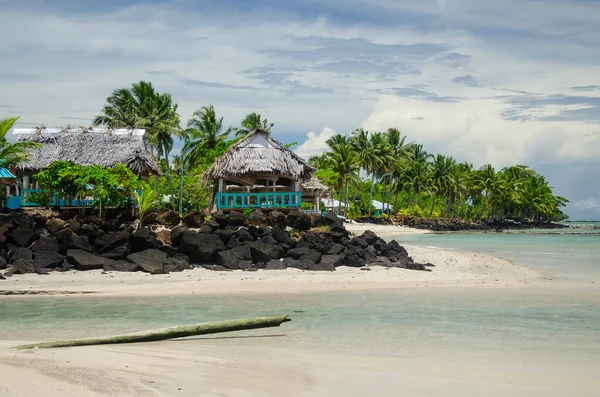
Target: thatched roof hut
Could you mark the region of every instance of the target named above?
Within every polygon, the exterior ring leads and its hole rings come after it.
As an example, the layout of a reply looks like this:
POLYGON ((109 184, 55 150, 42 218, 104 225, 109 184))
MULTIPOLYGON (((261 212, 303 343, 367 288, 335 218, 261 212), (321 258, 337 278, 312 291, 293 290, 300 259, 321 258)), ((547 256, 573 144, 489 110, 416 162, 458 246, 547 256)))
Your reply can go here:
POLYGON ((318 197, 323 198, 329 196, 331 192, 331 188, 325 185, 317 178, 313 176, 307 181, 302 183, 302 187, 303 197, 318 197))
POLYGON ((45 129, 41 131, 37 129, 15 129, 13 134, 17 136, 17 141, 32 141, 40 143, 41 147, 33 150, 30 160, 17 166, 22 171, 36 171, 47 167, 55 161, 70 161, 76 164, 84 165, 100 165, 106 167, 112 167, 119 163, 125 164, 135 173, 143 177, 153 174, 160 174, 159 167, 152 155, 148 152, 144 138, 145 130, 126 130, 117 129, 113 130, 97 129, 45 129))
POLYGON ((235 180, 246 183, 250 183, 258 178, 266 176, 290 178, 296 181, 310 179, 315 169, 292 151, 272 138, 265 131, 257 129, 235 144, 217 160, 213 164, 203 175, 204 182, 222 179, 235 180))

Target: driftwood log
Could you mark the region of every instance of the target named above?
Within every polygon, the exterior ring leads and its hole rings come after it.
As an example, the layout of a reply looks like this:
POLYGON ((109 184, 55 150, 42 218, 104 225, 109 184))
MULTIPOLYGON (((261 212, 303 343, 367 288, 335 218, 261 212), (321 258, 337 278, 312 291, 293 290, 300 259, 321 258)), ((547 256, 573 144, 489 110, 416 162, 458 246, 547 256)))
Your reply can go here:
POLYGON ((276 327, 285 322, 291 321, 287 315, 281 315, 279 316, 263 317, 244 319, 210 322, 200 324, 174 327, 116 336, 99 338, 60 341, 39 343, 17 346, 17 349, 49 348, 83 346, 109 344, 115 344, 145 342, 157 341, 184 337, 236 331, 272 327, 276 327))

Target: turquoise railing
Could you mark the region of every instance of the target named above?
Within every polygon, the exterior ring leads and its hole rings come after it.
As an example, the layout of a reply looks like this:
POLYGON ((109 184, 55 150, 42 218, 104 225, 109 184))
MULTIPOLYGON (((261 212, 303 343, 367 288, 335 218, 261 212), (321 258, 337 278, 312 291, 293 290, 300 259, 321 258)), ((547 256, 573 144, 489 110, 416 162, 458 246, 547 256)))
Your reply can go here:
POLYGON ((217 193, 216 198, 216 204, 217 208, 237 209, 252 208, 279 208, 300 207, 302 200, 302 192, 271 192, 269 193, 217 193))
MULTIPOLYGON (((56 193, 57 192, 53 192, 53 198, 51 204, 52 207, 87 207, 92 205, 93 200, 87 199, 58 199, 56 193)), ((20 193, 21 203, 21 207, 37 207, 40 205, 29 198, 30 194, 45 192, 41 189, 21 189, 20 193)))

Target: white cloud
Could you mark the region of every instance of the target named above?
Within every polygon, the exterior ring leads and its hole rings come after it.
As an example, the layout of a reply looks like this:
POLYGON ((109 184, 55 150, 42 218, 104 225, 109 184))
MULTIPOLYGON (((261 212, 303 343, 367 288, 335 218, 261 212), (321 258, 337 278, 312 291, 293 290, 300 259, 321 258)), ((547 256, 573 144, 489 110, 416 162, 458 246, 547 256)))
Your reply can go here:
POLYGON ((573 207, 578 210, 583 211, 590 211, 600 212, 600 200, 595 198, 585 198, 587 199, 582 199, 573 204, 573 207))
POLYGON ((324 127, 321 132, 317 133, 313 131, 308 132, 306 140, 300 145, 298 147, 295 151, 299 156, 305 159, 308 159, 313 156, 319 155, 325 151, 329 148, 326 141, 338 133, 332 128, 324 127))

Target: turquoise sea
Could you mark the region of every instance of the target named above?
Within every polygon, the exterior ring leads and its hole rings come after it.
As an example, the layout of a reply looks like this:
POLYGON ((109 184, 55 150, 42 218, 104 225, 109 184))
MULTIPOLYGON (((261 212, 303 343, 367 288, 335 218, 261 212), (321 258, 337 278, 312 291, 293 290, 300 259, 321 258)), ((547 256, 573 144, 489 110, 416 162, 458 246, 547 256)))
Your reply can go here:
POLYGON ((288 313, 294 320, 275 329, 239 333, 240 336, 260 336, 260 338, 206 338, 189 343, 208 343, 232 346, 259 346, 361 357, 385 357, 409 362, 416 357, 456 365, 482 365, 487 362, 499 363, 505 372, 515 371, 519 368, 539 368, 550 363, 560 366, 551 374, 564 372, 564 376, 581 371, 600 370, 600 232, 589 228, 575 233, 571 230, 507 233, 410 235, 399 238, 402 243, 470 251, 499 256, 536 269, 554 281, 543 286, 485 287, 410 288, 384 291, 277 294, 244 294, 138 297, 63 296, 59 297, 0 297, 0 340, 23 341, 51 340, 112 334, 214 320, 288 313))

